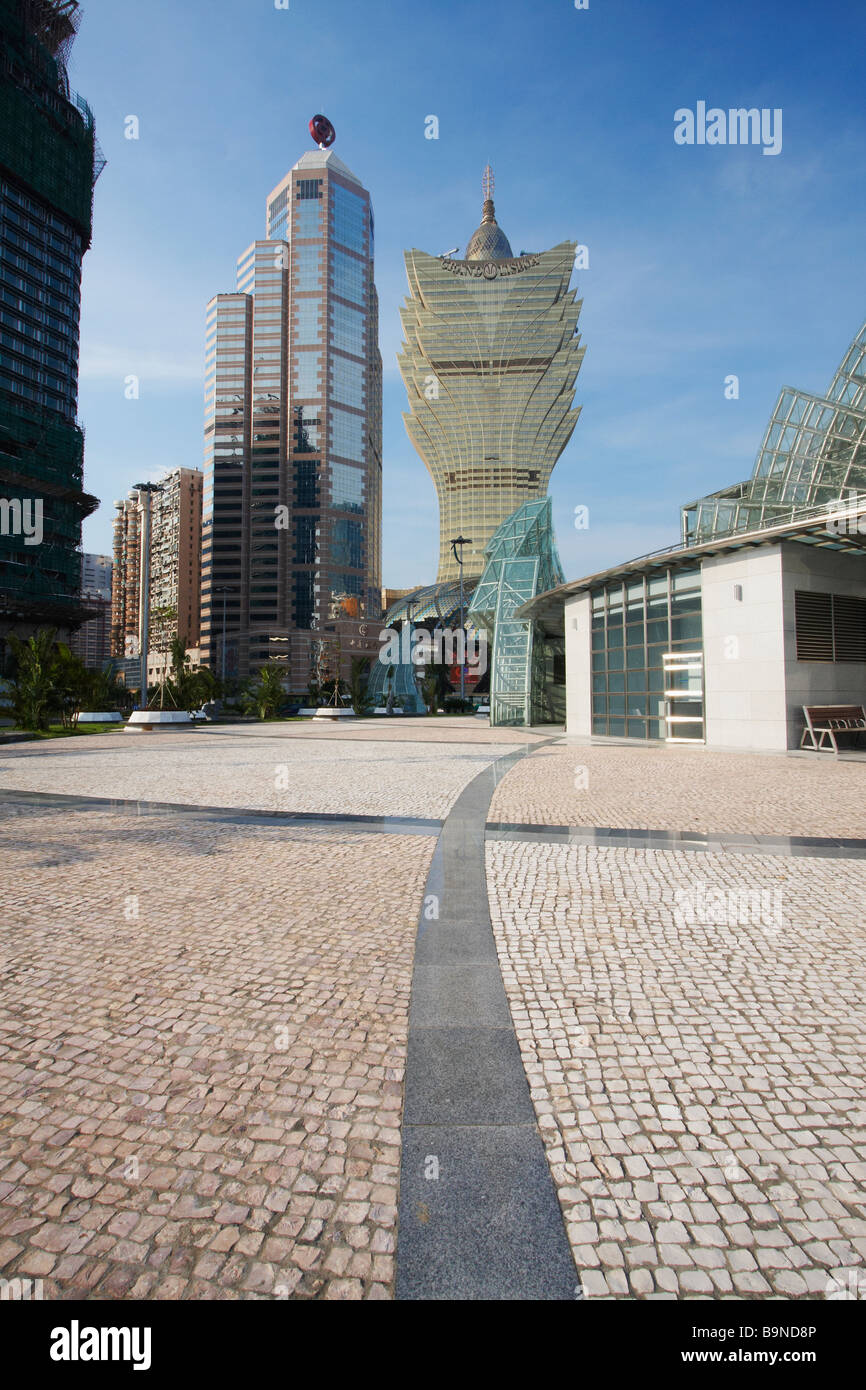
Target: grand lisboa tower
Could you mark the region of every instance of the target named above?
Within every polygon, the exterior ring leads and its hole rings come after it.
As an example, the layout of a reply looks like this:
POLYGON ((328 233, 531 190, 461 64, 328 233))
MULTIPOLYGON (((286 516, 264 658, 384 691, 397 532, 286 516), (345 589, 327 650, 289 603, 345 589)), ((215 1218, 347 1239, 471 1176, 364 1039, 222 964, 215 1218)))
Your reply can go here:
POLYGON ((472 539, 463 552, 465 579, 479 578, 484 567, 486 546, 501 523, 526 501, 545 497, 552 470, 572 434, 580 410, 573 407, 575 382, 584 353, 576 330, 581 306, 570 284, 577 243, 565 241, 545 252, 515 255, 495 216, 492 171, 484 172, 482 221, 469 240, 463 260, 413 249, 404 253, 410 291, 400 312, 405 341, 398 360, 411 407, 403 417, 409 436, 431 474, 438 493, 440 516, 439 584, 455 580, 458 570, 450 540, 461 535, 472 539))

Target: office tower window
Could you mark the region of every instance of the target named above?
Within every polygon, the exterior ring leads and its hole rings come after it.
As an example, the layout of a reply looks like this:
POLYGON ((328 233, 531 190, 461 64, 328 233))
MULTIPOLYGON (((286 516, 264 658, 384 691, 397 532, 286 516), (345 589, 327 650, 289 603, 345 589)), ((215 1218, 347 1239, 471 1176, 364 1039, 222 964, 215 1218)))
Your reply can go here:
POLYGON ((295 359, 295 387, 294 394, 298 397, 314 397, 320 395, 320 372, 321 354, 317 352, 300 352, 295 359))
POLYGON ((316 555, 316 543, 318 520, 316 516, 299 515, 294 518, 294 563, 307 564, 315 563, 316 555))
POLYGON ((335 247, 332 260, 332 286, 335 294, 356 304, 363 305, 365 301, 365 284, 364 263, 335 247))
POLYGON ((297 300, 294 310, 294 340, 295 346, 307 346, 319 343, 321 336, 321 300, 317 298, 297 300))
POLYGON ((333 185, 331 192, 332 226, 333 239, 341 245, 361 253, 365 251, 364 236, 367 219, 366 205, 363 199, 338 185, 333 185))
POLYGON ((331 557, 333 565, 351 568, 361 568, 363 563, 362 554, 362 527, 360 522, 337 518, 333 524, 331 544, 331 557))
POLYGON ((363 405, 364 395, 364 366, 347 358, 334 355, 331 359, 331 392, 334 400, 346 405, 361 409, 363 405))
POLYGON ((364 316, 362 312, 334 302, 331 311, 331 342, 333 347, 341 351, 351 353, 359 357, 364 357, 364 316))
POLYGON ((293 439, 293 452, 298 453, 304 453, 317 452, 319 447, 320 422, 318 417, 311 414, 311 408, 297 405, 294 412, 293 439))
POLYGON ((331 437, 330 444, 332 452, 342 458, 353 459, 362 462, 364 457, 364 418, 333 406, 331 413, 331 437))
POLYGON ((294 248, 293 259, 293 265, 295 272, 295 283, 297 290, 302 291, 318 290, 321 285, 321 262, 320 247, 316 245, 301 245, 294 248))
POLYGON ((314 578, 312 573, 295 573, 293 581, 293 597, 294 617, 297 627, 310 629, 313 625, 315 619, 314 596, 314 578))
POLYGON ((364 511, 364 470, 335 462, 331 466, 331 504, 335 509, 359 513, 364 511))
POLYGON ((321 228, 321 205, 316 202, 304 202, 299 204, 296 210, 295 234, 297 238, 319 237, 321 228))
POLYGON ((296 507, 314 508, 319 506, 320 497, 318 479, 318 462, 314 460, 299 460, 295 465, 295 477, 293 497, 296 507))

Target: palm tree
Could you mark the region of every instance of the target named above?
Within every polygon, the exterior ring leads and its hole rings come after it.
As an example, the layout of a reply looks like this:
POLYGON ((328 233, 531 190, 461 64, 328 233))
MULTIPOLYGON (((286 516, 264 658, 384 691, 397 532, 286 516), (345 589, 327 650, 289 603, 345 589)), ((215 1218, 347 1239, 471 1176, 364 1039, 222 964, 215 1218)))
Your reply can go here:
POLYGON ((48 730, 51 714, 58 707, 58 696, 54 681, 57 653, 54 629, 41 629, 23 642, 12 633, 9 638, 16 668, 10 683, 13 712, 17 726, 34 731, 48 730))
POLYGON ((244 704, 247 709, 258 714, 259 718, 263 720, 276 715, 286 699, 286 692, 284 684, 285 668, 278 663, 271 663, 261 668, 255 681, 250 684, 244 696, 244 704))
POLYGON ((125 708, 130 702, 130 692, 124 683, 119 679, 115 670, 109 661, 102 669, 89 671, 89 688, 87 695, 89 707, 96 711, 108 711, 125 708))
POLYGON ((374 703, 368 693, 368 675, 369 663, 367 658, 361 657, 353 657, 351 662, 350 681, 349 687, 351 698, 351 702, 355 715, 360 716, 368 712, 374 703))

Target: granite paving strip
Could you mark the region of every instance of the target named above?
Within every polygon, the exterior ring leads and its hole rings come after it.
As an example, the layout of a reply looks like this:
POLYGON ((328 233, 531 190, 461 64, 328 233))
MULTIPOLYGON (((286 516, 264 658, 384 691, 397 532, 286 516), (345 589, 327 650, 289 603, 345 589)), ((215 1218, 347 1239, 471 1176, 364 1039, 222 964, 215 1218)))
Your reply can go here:
POLYGON ((484 855, 485 816, 496 782, 528 749, 505 756, 478 775, 460 795, 445 822, 431 863, 418 930, 410 1007, 397 1250, 397 1297, 403 1299, 574 1299, 578 1283, 560 1209, 539 1133, 498 963, 487 901, 484 855))
POLYGON ((104 809, 138 816, 161 815, 182 815, 229 824, 257 824, 261 826, 322 825, 344 830, 364 833, 411 834, 429 835, 441 829, 442 821, 430 818, 362 815, 343 815, 338 813, 246 810, 218 807, 81 796, 66 794, 0 789, 0 809, 4 803, 27 805, 64 806, 81 811, 104 809))
POLYGON ((412 963, 418 910, 436 837, 406 840, 404 835, 346 833, 342 827, 232 823, 185 812, 142 817, 109 810, 7 800, 0 816, 2 990, 0 1035, 0 1275, 42 1279, 46 1299, 386 1299, 393 1296, 401 1115, 412 963))
POLYGON ((668 849, 695 852, 739 853, 770 853, 789 856, 839 858, 866 858, 866 840, 811 836, 776 836, 716 833, 704 834, 693 831, 652 830, 601 827, 518 824, 506 822, 488 822, 486 828, 487 837, 506 841, 579 844, 647 849, 668 849))
POLYGON ((618 846, 517 843, 491 838, 486 842, 490 904, 502 972, 537 1115, 585 1294, 591 1298, 841 1298, 862 1285, 866 1248, 866 1015, 863 999, 866 935, 863 924, 866 866, 859 860, 810 861, 768 853, 746 856, 618 846))

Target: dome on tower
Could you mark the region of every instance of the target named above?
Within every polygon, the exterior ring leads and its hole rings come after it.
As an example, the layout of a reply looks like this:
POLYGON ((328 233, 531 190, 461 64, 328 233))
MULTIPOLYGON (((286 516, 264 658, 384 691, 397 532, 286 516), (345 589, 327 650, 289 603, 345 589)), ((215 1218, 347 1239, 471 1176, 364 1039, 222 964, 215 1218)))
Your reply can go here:
POLYGON ((493 175, 489 164, 484 173, 483 186, 484 196, 481 224, 473 234, 466 249, 465 260, 496 260, 513 258, 513 252, 507 237, 496 222, 493 198, 493 175))

